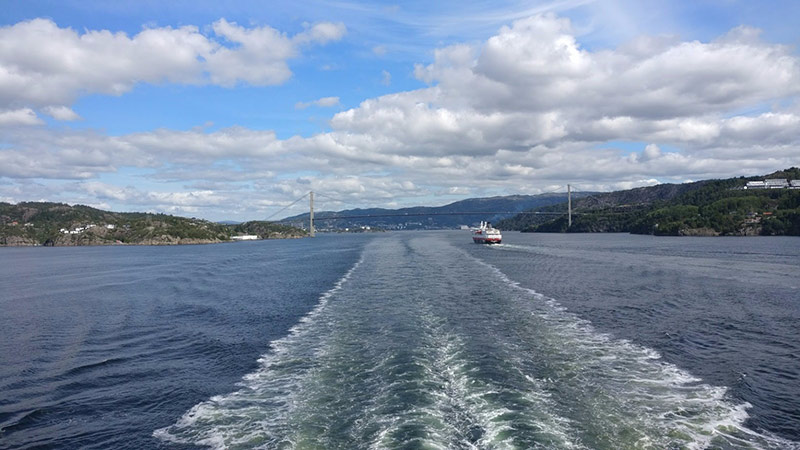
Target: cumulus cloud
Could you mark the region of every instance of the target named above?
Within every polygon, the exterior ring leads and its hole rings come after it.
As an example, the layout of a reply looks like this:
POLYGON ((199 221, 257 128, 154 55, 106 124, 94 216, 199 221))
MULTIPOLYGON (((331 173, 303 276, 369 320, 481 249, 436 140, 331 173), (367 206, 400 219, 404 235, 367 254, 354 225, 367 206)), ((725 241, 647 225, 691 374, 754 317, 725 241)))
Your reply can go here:
POLYGON ((645 148, 641 155, 640 159, 643 161, 647 161, 652 160, 658 158, 662 155, 661 150, 658 145, 654 144, 648 144, 645 148))
POLYGON ((623 47, 615 51, 590 52, 582 49, 570 30, 569 21, 548 15, 519 20, 509 27, 504 27, 481 48, 464 45, 457 45, 438 50, 433 63, 427 66, 418 65, 415 72, 419 79, 440 86, 442 93, 441 104, 467 106, 480 110, 519 110, 531 113, 543 111, 562 111, 582 120, 624 117, 647 118, 674 118, 726 112, 738 107, 797 94, 800 90, 797 84, 799 68, 797 59, 788 47, 749 40, 725 40, 708 43, 694 42, 662 42, 623 47))
POLYGON ((225 201, 225 197, 212 190, 205 190, 182 192, 143 191, 132 186, 120 187, 97 181, 78 183, 78 187, 94 197, 103 200, 121 201, 128 204, 145 205, 154 205, 162 209, 176 206, 185 207, 216 206, 225 201))
POLYGON ((0 110, 0 127, 8 126, 29 125, 36 125, 44 123, 31 108, 21 108, 14 110, 5 110, 7 111, 0 110))
POLYGON ((64 121, 72 121, 79 120, 81 117, 70 108, 66 106, 48 106, 43 108, 41 111, 57 120, 64 121))
MULTIPOLYGON (((338 140, 353 141, 355 132, 391 154, 493 156, 502 153, 509 161, 520 154, 534 157, 519 166, 509 165, 499 173, 509 176, 539 173, 540 166, 568 159, 582 165, 591 165, 591 159, 577 161, 575 157, 603 142, 618 140, 651 142, 655 146, 643 151, 631 176, 647 169, 648 161, 678 157, 656 154, 657 143, 673 145, 683 150, 680 164, 674 160, 675 170, 707 173, 710 166, 700 156, 725 157, 718 149, 768 147, 774 157, 772 163, 796 161, 788 147, 798 143, 797 114, 790 112, 728 117, 735 110, 800 94, 800 63, 789 47, 761 42, 754 30, 742 27, 713 42, 680 42, 671 38, 641 38, 618 49, 593 52, 581 48, 568 20, 546 14, 527 18, 503 28, 481 46, 459 44, 436 50, 432 64, 415 66, 415 76, 431 87, 367 100, 357 108, 336 114, 330 123, 338 140)), ((740 158, 737 151, 729 157, 740 158)))
MULTIPOLYGON (((138 83, 162 83, 167 82, 231 86, 241 82, 259 86, 281 84, 292 75, 287 61, 298 56, 302 45, 325 44, 342 38, 346 31, 344 24, 321 22, 292 37, 268 26, 247 28, 221 18, 211 25, 212 34, 203 34, 197 26, 147 28, 133 36, 107 30, 87 30, 81 33, 71 28, 61 28, 50 19, 35 19, 0 28, 0 107, 47 107, 56 108, 71 105, 78 96, 90 93, 119 95, 129 91, 138 83)), ((54 110, 63 116, 66 110, 54 110)))
MULTIPOLYGON (((399 199, 406 204, 436 193, 480 195, 517 192, 538 193, 571 181, 585 189, 619 189, 670 181, 762 173, 800 163, 800 107, 777 107, 800 94, 800 62, 790 48, 762 41, 755 30, 741 27, 712 42, 683 42, 671 37, 642 37, 614 49, 591 51, 582 47, 568 20, 551 15, 540 15, 513 22, 479 45, 458 44, 435 50, 432 62, 415 66, 414 75, 428 86, 365 100, 358 106, 332 115, 329 132, 278 140, 273 132, 234 127, 213 131, 163 129, 111 137, 92 131, 63 132, 36 128, 36 133, 17 131, 6 135, 11 145, 0 150, 0 174, 21 181, 24 177, 85 179, 82 192, 103 200, 150 202, 178 207, 211 207, 247 195, 261 212, 313 189, 359 205, 386 205, 399 199), (200 186, 209 183, 238 183, 227 190, 191 188, 176 196, 137 193, 118 188, 88 184, 96 176, 129 167, 140 168, 149 179, 200 186), (615 141, 640 143, 634 151, 615 148, 615 141)), ((264 27, 248 29, 221 20, 215 24, 216 41, 191 29, 158 29, 160 33, 194 44, 209 54, 239 64, 248 50, 260 54, 259 43, 271 42, 250 76, 214 69, 213 57, 202 61, 190 57, 169 75, 193 82, 278 82, 282 65, 303 44, 341 39, 344 27, 310 27, 292 39, 264 27)), ((337 97, 297 103, 297 108, 339 105, 337 97)), ((141 36, 99 35, 98 40, 134 42, 141 36)), ((55 28, 79 41, 91 34, 55 28)), ((156 82, 167 76, 161 72, 136 78, 156 82)), ((21 117, 37 119, 30 107, 21 117)), ((0 187, 0 195, 11 197, 10 188, 0 187)), ((97 86, 113 90, 104 78, 97 86)), ((187 43, 188 55, 199 54, 187 43)))
POLYGON ((173 171, 176 166, 198 170, 218 161, 235 160, 246 166, 246 160, 253 158, 284 158, 287 152, 283 143, 276 139, 274 132, 252 130, 239 127, 231 127, 208 133, 198 129, 183 131, 162 129, 118 136, 108 136, 92 131, 66 131, 43 130, 33 133, 20 129, 9 129, 6 136, 14 143, 10 148, 0 149, 0 176, 23 178, 87 179, 105 173, 115 173, 121 166, 173 171))

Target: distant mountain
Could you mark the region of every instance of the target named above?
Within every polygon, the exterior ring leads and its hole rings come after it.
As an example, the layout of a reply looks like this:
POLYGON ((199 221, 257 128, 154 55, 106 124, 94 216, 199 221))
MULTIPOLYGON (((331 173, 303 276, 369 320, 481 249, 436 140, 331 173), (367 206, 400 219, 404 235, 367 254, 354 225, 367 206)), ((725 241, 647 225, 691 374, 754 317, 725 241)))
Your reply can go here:
MULTIPOLYGON (((800 169, 792 168, 762 176, 700 181, 682 184, 667 184, 593 195, 573 202, 573 226, 568 227, 566 214, 553 219, 548 217, 529 214, 519 215, 496 224, 501 228, 525 231, 552 232, 628 232, 640 234, 671 235, 800 235, 800 189, 781 188, 773 189, 744 189, 748 182, 772 179, 788 181, 800 179, 800 169)), ((566 204, 537 208, 537 211, 566 212, 566 204)))
POLYGON ((40 202, 23 202, 15 205, 0 202, 0 246, 38 245, 55 246, 96 245, 158 245, 212 243, 228 241, 237 234, 253 234, 263 238, 301 237, 307 234, 302 230, 266 222, 251 222, 229 226, 194 218, 186 218, 162 214, 138 213, 120 213, 105 211, 82 205, 40 202))
MULTIPOLYGON (((335 211, 315 211, 315 227, 320 230, 339 230, 347 228, 354 229, 367 227, 391 230, 402 229, 454 229, 464 225, 475 225, 482 221, 494 222, 529 209, 566 202, 567 195, 563 194, 515 195, 468 199, 437 207, 427 207, 421 206, 396 209, 375 208, 335 211)), ((307 213, 280 220, 280 223, 287 224, 297 227, 308 227, 309 214, 307 213)))

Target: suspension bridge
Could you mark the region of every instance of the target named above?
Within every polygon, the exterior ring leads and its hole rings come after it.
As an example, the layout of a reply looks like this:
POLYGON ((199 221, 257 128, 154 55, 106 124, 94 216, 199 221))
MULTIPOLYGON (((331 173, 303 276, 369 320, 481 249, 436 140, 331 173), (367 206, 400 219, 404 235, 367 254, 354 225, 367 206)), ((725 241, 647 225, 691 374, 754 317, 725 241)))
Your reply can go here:
MULTIPOLYGON (((432 212, 397 212, 358 214, 338 214, 315 217, 315 192, 309 191, 266 218, 267 221, 297 204, 308 197, 309 203, 309 236, 314 237, 316 229, 314 223, 337 220, 369 219, 380 218, 405 217, 465 216, 481 216, 514 215, 560 216, 567 215, 568 221, 568 226, 572 226, 572 216, 584 214, 572 212, 572 185, 566 184, 567 200, 567 212, 525 211, 454 211, 432 212)), ((316 192, 317 195, 339 202, 340 200, 316 192)), ((563 193, 559 191, 550 191, 542 194, 563 193)))

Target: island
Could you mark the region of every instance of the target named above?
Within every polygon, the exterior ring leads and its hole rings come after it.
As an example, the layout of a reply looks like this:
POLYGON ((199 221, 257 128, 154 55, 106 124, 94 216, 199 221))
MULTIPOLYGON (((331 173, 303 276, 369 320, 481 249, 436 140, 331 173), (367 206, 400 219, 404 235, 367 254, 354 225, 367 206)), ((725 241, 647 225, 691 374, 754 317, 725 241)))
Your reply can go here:
POLYGON ((222 224, 196 218, 188 218, 164 214, 133 212, 123 213, 106 211, 83 205, 43 202, 23 202, 16 204, 0 202, 0 246, 71 246, 94 245, 166 245, 232 242, 239 236, 247 236, 251 239, 281 239, 306 237, 308 233, 304 230, 295 227, 263 221, 253 221, 236 224, 222 224))

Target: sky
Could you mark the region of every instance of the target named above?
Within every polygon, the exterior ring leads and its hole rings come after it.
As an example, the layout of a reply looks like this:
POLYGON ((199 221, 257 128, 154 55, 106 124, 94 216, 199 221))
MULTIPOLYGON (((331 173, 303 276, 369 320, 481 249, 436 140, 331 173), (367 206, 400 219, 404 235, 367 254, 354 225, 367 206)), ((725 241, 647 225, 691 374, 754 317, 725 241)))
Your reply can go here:
POLYGON ((729 0, 662 1, 648 0, 451 1, 382 3, 367 1, 81 1, 0 0, 0 202, 51 201, 88 205, 108 210, 161 212, 214 220, 255 220, 299 214, 308 208, 304 202, 285 208, 308 191, 318 192, 316 210, 445 204, 466 198, 565 191, 567 183, 581 191, 608 191, 656 184, 760 174, 800 165, 800 2, 729 0))

